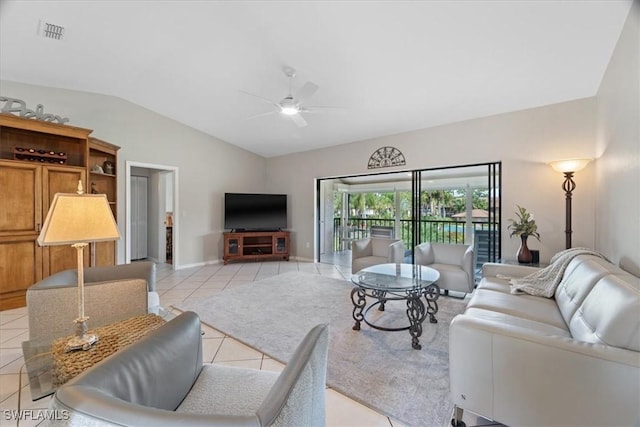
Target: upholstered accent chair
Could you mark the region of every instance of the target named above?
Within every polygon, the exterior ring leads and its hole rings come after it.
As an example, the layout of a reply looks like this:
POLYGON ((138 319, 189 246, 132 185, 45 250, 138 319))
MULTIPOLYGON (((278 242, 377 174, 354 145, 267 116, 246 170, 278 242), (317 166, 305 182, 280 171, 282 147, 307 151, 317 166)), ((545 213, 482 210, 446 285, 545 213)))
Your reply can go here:
MULTIPOLYGON (((159 297, 156 288, 156 271, 154 262, 143 261, 120 265, 84 268, 85 297, 85 311, 89 319, 89 328, 102 326, 132 317, 148 313, 158 313, 159 297)), ((49 341, 63 336, 74 334, 73 320, 78 316, 77 305, 77 269, 69 269, 54 274, 40 281, 29 288, 26 293, 27 311, 29 323, 29 340, 49 341)))
POLYGON ((203 363, 200 319, 195 312, 185 312, 150 333, 143 339, 119 351, 61 386, 56 392, 48 407, 68 415, 65 420, 51 421, 49 425, 188 426, 325 426, 325 389, 328 337, 328 325, 318 325, 308 332, 281 373, 203 363))
POLYGON ((440 277, 437 283, 442 291, 443 289, 447 295, 449 291, 461 292, 466 294, 472 292, 475 286, 474 273, 474 253, 473 246, 458 244, 453 244, 433 243, 423 243, 415 247, 414 256, 414 263, 430 267, 435 269, 440 273, 440 277))
POLYGON ((404 245, 401 240, 395 239, 372 237, 356 240, 352 242, 352 274, 370 266, 387 263, 402 263, 404 256, 404 245))

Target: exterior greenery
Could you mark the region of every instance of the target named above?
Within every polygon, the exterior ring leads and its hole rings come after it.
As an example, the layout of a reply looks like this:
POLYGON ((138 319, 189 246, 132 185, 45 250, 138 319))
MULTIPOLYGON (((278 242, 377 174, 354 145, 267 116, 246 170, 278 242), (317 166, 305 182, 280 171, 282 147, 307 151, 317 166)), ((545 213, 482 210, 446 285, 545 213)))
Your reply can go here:
MULTIPOLYGON (((464 188, 453 190, 422 191, 420 204, 421 214, 421 242, 432 242, 465 243, 465 234, 464 219, 451 218, 452 215, 466 211, 466 196, 464 188)), ((352 193, 348 195, 347 226, 353 229, 355 238, 365 237, 371 225, 395 226, 396 210, 395 192, 381 192, 379 193, 352 193)), ((409 246, 412 233, 411 193, 407 191, 397 193, 399 197, 400 238, 409 246)), ((472 196, 472 208, 487 210, 489 192, 485 189, 474 189, 472 196)), ((334 223, 339 226, 342 210, 343 193, 334 193, 334 223)), ((483 229, 489 224, 484 220, 474 222, 474 228, 483 229)), ((341 237, 336 235, 336 246, 341 237)))
MULTIPOLYGON (((466 196, 464 190, 436 190, 432 191, 423 191, 421 195, 421 207, 423 219, 452 220, 450 216, 457 213, 465 212, 466 202, 466 196)), ((390 192, 382 193, 354 193, 349 195, 349 218, 374 218, 391 219, 395 218, 395 193, 390 192)), ((472 196, 474 209, 488 210, 488 189, 475 189, 472 196)), ((401 212, 399 216, 402 220, 411 218, 411 192, 399 192, 401 212)), ((340 217, 342 209, 341 193, 334 193, 334 217, 340 217)))

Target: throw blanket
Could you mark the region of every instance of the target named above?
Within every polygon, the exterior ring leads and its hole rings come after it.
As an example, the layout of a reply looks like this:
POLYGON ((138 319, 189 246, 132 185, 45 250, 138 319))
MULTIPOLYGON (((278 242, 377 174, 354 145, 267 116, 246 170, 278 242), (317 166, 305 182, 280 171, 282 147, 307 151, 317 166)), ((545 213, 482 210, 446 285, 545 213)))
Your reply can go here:
POLYGON ((608 261, 606 257, 599 252, 586 248, 571 248, 566 250, 559 252, 552 257, 550 261, 550 265, 524 277, 520 278, 511 278, 510 281, 512 294, 526 293, 531 295, 551 298, 554 294, 557 287, 561 281, 564 273, 568 265, 576 256, 586 254, 600 257, 608 261))

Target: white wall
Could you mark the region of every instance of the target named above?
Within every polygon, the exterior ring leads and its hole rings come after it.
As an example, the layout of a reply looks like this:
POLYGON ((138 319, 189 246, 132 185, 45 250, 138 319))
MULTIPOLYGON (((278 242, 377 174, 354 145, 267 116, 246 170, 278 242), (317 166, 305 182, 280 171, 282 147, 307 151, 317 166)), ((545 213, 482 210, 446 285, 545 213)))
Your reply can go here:
POLYGON ((599 159, 596 164, 596 183, 597 193, 596 216, 596 248, 609 256, 614 262, 618 262, 623 268, 640 276, 640 65, 640 3, 635 1, 597 94, 598 105, 597 152, 599 159))
MULTIPOLYGON (((176 223, 179 228, 179 263, 176 268, 221 260, 223 215, 222 207, 224 191, 264 191, 265 163, 263 158, 116 97, 1 81, 0 94, 24 100, 32 109, 38 104, 43 104, 46 112, 68 117, 71 125, 94 129, 93 136, 121 146, 118 157, 118 222, 121 232, 125 233, 125 201, 124 162, 129 161, 175 166, 179 168, 180 180, 177 191, 179 199, 179 219, 176 223)), ((118 242, 118 262, 124 262, 124 238, 118 242)))
MULTIPOLYGON (((530 239, 530 247, 540 249, 543 262, 564 247, 565 212, 564 192, 561 188, 563 177, 544 164, 551 160, 575 157, 592 157, 597 159, 575 175, 576 187, 573 200, 573 246, 595 247, 632 274, 640 275, 640 2, 635 1, 596 97, 431 128, 329 148, 268 159, 268 190, 289 193, 290 203, 289 223, 292 231, 292 253, 301 258, 314 259, 314 178, 367 173, 367 159, 377 148, 387 145, 398 147, 407 158, 407 165, 396 170, 425 168, 495 161, 503 161, 503 218, 510 218, 516 203, 524 206, 534 213, 542 238, 541 243, 530 239)), ((508 257, 517 250, 518 242, 509 238, 504 222, 503 227, 503 256, 508 257)))
MULTIPOLYGON (((595 157, 595 124, 596 102, 594 97, 580 100, 457 123, 323 149, 267 159, 268 191, 286 192, 289 196, 289 225, 292 232, 293 254, 301 258, 313 259, 314 225, 314 178, 368 173, 367 164, 370 155, 380 147, 390 145, 402 150, 407 162, 406 167, 378 169, 374 171, 406 170, 499 161, 503 162, 502 189, 503 216, 510 219, 517 203, 532 212, 539 226, 542 242, 530 239, 530 248, 541 249, 541 259, 547 261, 554 253, 565 248, 565 207, 564 192, 561 187, 564 178, 545 163, 553 160, 574 157, 595 157)), ((594 169, 593 163, 576 175, 577 188, 574 193, 573 208, 573 246, 594 247, 594 221, 595 213, 594 169)), ((503 256, 514 258, 519 244, 518 239, 509 239, 504 220, 503 229, 503 256)))

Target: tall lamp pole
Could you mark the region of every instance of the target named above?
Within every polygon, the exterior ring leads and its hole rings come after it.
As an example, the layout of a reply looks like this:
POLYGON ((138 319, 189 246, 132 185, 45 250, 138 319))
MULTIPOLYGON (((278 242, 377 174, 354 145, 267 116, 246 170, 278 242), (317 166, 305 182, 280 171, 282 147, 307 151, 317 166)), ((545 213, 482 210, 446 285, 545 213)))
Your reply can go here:
POLYGON ((576 187, 576 183, 573 179, 574 173, 583 169, 592 159, 588 158, 581 158, 579 159, 572 159, 550 162, 550 166, 555 170, 564 174, 565 178, 562 187, 565 192, 565 204, 566 224, 565 229, 566 249, 572 248, 572 194, 576 187))

